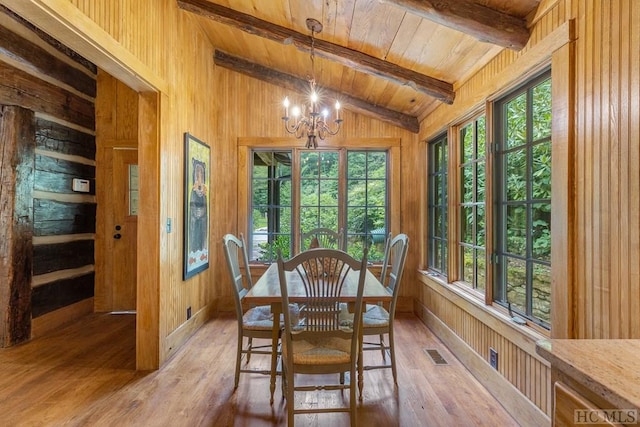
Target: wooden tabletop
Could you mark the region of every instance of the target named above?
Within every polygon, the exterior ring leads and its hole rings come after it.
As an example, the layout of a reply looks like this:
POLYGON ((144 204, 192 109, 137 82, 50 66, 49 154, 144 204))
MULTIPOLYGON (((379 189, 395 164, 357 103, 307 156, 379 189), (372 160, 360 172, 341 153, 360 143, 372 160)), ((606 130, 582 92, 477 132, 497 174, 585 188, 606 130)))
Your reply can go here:
MULTIPOLYGON (((273 263, 269 267, 242 300, 248 304, 263 304, 276 303, 281 301, 281 296, 277 263, 273 263)), ((363 294, 363 302, 367 303, 384 302, 391 301, 392 296, 380 282, 374 274, 367 269, 363 294)), ((297 272, 287 272, 289 297, 290 302, 302 302, 306 297, 305 292, 300 278, 297 272)), ((343 293, 344 301, 349 302, 354 301, 356 296, 359 275, 359 271, 351 271, 347 277, 343 293)))
POLYGON ((540 340, 536 347, 536 352, 549 361, 552 366, 617 407, 627 409, 640 408, 640 361, 638 357, 640 353, 640 340, 628 339, 582 339, 578 340, 562 339, 540 340))

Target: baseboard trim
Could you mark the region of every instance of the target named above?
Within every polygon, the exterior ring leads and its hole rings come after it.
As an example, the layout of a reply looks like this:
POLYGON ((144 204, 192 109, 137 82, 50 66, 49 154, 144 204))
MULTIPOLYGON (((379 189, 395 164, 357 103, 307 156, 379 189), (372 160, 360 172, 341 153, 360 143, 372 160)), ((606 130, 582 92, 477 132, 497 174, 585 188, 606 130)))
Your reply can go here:
POLYGON ((418 316, 422 321, 448 348, 474 376, 501 404, 514 419, 523 426, 539 427, 545 425, 551 425, 551 419, 514 386, 495 370, 444 323, 426 307, 418 303, 418 316))

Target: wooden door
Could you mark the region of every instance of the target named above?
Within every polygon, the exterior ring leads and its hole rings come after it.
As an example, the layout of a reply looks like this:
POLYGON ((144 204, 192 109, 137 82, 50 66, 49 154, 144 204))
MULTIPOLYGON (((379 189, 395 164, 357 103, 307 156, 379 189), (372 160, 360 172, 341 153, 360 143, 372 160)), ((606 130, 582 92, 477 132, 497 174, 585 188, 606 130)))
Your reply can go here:
POLYGON ((111 190, 112 202, 107 205, 105 218, 107 247, 112 247, 104 253, 108 260, 104 263, 112 271, 106 272, 111 279, 111 306, 110 311, 136 310, 136 298, 137 238, 138 180, 137 149, 112 148, 112 186, 111 190))

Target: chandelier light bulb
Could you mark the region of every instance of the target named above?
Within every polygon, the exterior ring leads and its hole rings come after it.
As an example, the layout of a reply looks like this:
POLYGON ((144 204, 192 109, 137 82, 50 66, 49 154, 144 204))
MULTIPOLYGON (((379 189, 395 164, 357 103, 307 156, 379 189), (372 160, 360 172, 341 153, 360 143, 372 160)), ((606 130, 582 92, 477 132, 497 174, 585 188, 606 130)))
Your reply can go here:
POLYGON ((292 110, 292 114, 294 117, 298 117, 300 115, 301 111, 300 112, 300 107, 296 106, 294 106, 292 110))
POLYGON ((311 101, 312 103, 316 103, 318 100, 318 96, 316 92, 315 91, 311 93, 311 101))

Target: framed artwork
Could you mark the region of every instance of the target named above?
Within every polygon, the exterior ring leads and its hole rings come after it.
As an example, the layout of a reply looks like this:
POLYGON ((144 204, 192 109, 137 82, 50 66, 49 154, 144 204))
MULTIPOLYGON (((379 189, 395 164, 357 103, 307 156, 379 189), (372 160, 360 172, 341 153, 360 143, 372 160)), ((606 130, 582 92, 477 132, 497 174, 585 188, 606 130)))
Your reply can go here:
POLYGON ((186 132, 184 138, 185 151, 184 200, 184 236, 183 281, 209 268, 209 204, 210 160, 210 148, 203 142, 186 132))

